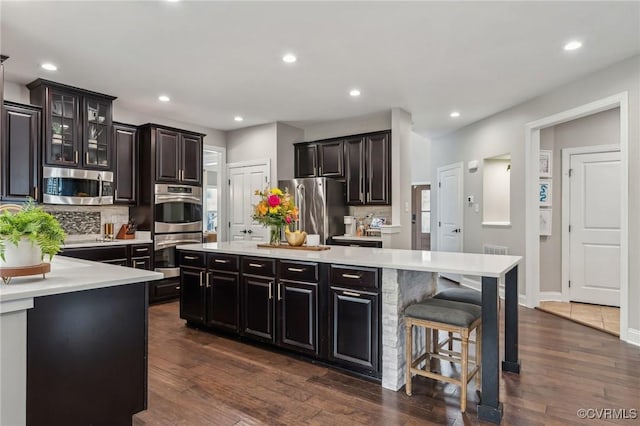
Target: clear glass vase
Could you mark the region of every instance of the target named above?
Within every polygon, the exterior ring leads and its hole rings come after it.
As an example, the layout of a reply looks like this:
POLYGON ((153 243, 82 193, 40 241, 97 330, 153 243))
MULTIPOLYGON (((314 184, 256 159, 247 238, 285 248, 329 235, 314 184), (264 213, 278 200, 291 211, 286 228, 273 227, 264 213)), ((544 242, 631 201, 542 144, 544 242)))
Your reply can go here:
POLYGON ((281 241, 282 231, 282 226, 280 225, 270 225, 269 244, 272 245, 280 245, 281 241))

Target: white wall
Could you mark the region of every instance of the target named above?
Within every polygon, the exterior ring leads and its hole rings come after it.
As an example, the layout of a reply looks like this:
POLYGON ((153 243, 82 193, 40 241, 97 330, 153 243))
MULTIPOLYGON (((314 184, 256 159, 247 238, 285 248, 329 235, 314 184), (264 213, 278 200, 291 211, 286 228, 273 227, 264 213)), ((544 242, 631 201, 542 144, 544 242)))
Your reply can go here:
MULTIPOLYGON (((635 219, 640 215, 640 56, 636 56, 558 88, 550 92, 463 128, 458 131, 432 141, 432 176, 437 167, 459 161, 466 161, 510 153, 512 157, 511 204, 511 227, 505 228, 482 227, 480 216, 465 207, 464 233, 464 250, 471 252, 480 252, 483 242, 509 246, 511 254, 523 255, 525 250, 524 209, 525 172, 524 167, 525 124, 600 99, 625 91, 629 93, 629 246, 629 297, 633 302, 629 311, 629 327, 640 330, 640 310, 634 308, 640 298, 640 264, 637 260, 640 255, 640 223, 635 219)), ((465 195, 472 194, 480 195, 478 174, 471 175, 465 170, 465 195)), ((520 292, 524 294, 524 264, 519 269, 520 292)), ((431 197, 436 204, 436 197, 431 197)), ((435 204, 432 209, 437 212, 435 204)))
POLYGON ((331 138, 391 129, 391 111, 384 111, 377 113, 363 116, 344 119, 327 121, 301 126, 304 131, 304 141, 312 141, 331 138))
POLYGON ((271 159, 270 179, 272 184, 276 182, 278 178, 277 171, 277 123, 268 123, 268 124, 253 126, 226 132, 227 156, 227 163, 233 163, 254 160, 260 160, 271 159))
POLYGON ((431 174, 431 140, 412 131, 411 138, 411 183, 414 184, 430 183, 432 177, 431 174))
MULTIPOLYGON (((174 120, 138 111, 129 110, 120 106, 117 98, 113 103, 113 121, 136 125, 140 125, 148 123, 154 123, 205 134, 203 141, 205 145, 224 147, 226 146, 225 133, 222 131, 192 124, 174 120)), ((27 104, 31 103, 30 102, 29 90, 24 85, 9 81, 5 81, 4 89, 5 91, 4 96, 6 100, 27 104)))
POLYGON ((293 144, 295 143, 304 141, 304 130, 283 123, 277 122, 277 176, 278 180, 293 179, 295 175, 294 166, 294 148, 293 144))
POLYGON ((510 171, 508 167, 510 165, 510 159, 502 159, 491 158, 483 160, 483 201, 482 206, 483 215, 482 222, 510 222, 510 171))
POLYGON ((400 225, 399 233, 392 235, 390 248, 411 249, 412 234, 411 219, 411 166, 405 166, 411 164, 412 133, 411 128, 411 114, 399 108, 393 108, 392 113, 391 168, 392 174, 391 196, 392 200, 392 215, 391 219, 393 225, 400 225))
POLYGON ((562 179, 562 149, 589 146, 618 144, 620 139, 620 109, 616 108, 541 130, 541 136, 540 141, 541 149, 553 150, 552 191, 552 235, 540 237, 540 264, 544 266, 540 272, 540 291, 547 292, 561 292, 562 262, 561 256, 562 252, 562 179))

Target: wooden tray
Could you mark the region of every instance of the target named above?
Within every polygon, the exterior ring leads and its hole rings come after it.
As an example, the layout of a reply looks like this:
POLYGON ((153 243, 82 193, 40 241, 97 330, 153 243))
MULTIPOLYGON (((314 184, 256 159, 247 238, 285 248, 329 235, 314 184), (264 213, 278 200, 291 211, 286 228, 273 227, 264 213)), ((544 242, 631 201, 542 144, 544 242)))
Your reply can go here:
POLYGON ((17 277, 36 275, 42 274, 44 280, 46 273, 50 272, 51 268, 50 263, 43 263, 38 265, 25 267, 10 267, 0 268, 0 276, 5 284, 9 284, 12 278, 17 277))
POLYGON ((267 243, 261 243, 256 245, 259 248, 286 249, 296 250, 313 251, 323 251, 328 250, 332 247, 323 245, 317 246, 292 246, 286 243, 278 245, 271 245, 267 243))

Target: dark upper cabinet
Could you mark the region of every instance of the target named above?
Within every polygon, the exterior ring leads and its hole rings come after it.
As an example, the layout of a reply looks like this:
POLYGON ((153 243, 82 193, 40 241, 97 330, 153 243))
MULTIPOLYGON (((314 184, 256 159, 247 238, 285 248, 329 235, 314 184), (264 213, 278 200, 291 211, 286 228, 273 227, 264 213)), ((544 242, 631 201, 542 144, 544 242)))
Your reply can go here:
POLYGON ((352 205, 387 205, 391 203, 391 189, 390 132, 380 132, 371 134, 345 139, 345 149, 347 204, 352 205))
POLYGON ((344 163, 343 140, 333 140, 325 142, 296 144, 294 147, 295 155, 294 164, 295 168, 294 172, 296 178, 316 177, 330 177, 339 178, 344 176, 344 163))
POLYGON ((314 144, 298 144, 294 146, 295 156, 294 162, 295 168, 294 172, 296 178, 316 177, 317 171, 317 146, 314 144))
POLYGON ((181 182, 197 185, 201 184, 203 172, 202 161, 202 137, 189 135, 181 134, 181 144, 180 148, 181 158, 181 169, 182 171, 181 182))
POLYGON ((338 141, 328 142, 322 143, 317 145, 318 159, 318 177, 344 177, 344 161, 343 140, 338 141))
POLYGON ((156 129, 156 179, 159 181, 167 181, 176 182, 180 180, 180 161, 179 154, 180 136, 178 132, 164 129, 156 129))
POLYGON ((37 200, 39 190, 38 186, 39 164, 39 149, 41 137, 41 108, 6 102, 3 109, 1 142, 0 153, 1 163, 0 168, 2 172, 1 181, 1 199, 22 201, 30 197, 37 200))
POLYGON ((115 190, 114 193, 114 203, 132 204, 136 202, 137 188, 137 127, 119 123, 113 123, 113 129, 114 167, 115 190))
POLYGON ((378 133, 380 134, 368 135, 365 139, 365 151, 366 179, 365 204, 391 204, 391 177, 390 173, 391 163, 391 142, 389 133, 378 133))
POLYGON ((111 161, 112 149, 111 145, 112 131, 112 101, 117 98, 111 96, 93 92, 42 79, 38 79, 26 85, 30 90, 30 98, 32 103, 43 108, 44 145, 43 160, 45 165, 110 170, 112 166, 111 161))
POLYGON ((160 182, 177 183, 182 183, 192 185, 200 185, 202 181, 202 135, 196 134, 184 133, 178 130, 161 128, 156 128, 156 180, 160 182))
POLYGON ((345 159, 346 197, 347 204, 352 205, 361 205, 365 203, 364 185, 365 173, 365 163, 364 159, 365 149, 365 138, 359 136, 350 138, 344 140, 345 159))

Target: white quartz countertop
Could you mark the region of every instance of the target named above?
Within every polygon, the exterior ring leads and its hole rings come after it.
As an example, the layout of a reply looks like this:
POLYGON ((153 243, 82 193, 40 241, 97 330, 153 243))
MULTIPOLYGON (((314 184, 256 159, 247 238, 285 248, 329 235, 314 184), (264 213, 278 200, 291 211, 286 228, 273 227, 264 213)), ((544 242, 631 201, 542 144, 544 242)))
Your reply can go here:
POLYGON ((324 251, 312 251, 270 248, 258 248, 256 242, 243 241, 200 244, 180 245, 177 249, 197 251, 215 252, 273 258, 333 263, 346 265, 363 266, 407 270, 462 274, 476 276, 501 277, 521 261, 522 257, 516 256, 492 255, 428 251, 406 250, 400 249, 334 246, 324 251))
POLYGON ((156 272, 113 265, 59 256, 55 256, 51 263, 51 272, 47 274, 45 279, 40 275, 13 278, 10 284, 0 284, 0 302, 45 296, 135 283, 158 280, 163 278, 163 274, 156 272))
POLYGON ((115 246, 122 245, 145 244, 152 244, 154 240, 148 239, 116 239, 108 241, 104 241, 93 238, 92 239, 80 240, 72 240, 64 243, 63 248, 77 248, 92 247, 115 246))
POLYGON ((378 236, 333 236, 332 238, 336 240, 344 240, 351 241, 349 240, 358 241, 382 241, 382 237, 378 236))

